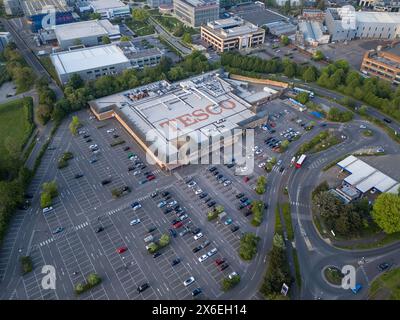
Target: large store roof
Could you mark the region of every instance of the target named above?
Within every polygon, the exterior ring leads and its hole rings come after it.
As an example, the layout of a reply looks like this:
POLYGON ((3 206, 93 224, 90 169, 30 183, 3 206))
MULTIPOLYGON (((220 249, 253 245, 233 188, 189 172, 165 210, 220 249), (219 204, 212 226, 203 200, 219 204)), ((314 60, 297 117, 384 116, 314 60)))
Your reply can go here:
POLYGON ((61 25, 57 25, 55 28, 55 33, 59 41, 79 38, 83 38, 93 36, 100 36, 110 34, 119 34, 119 25, 112 25, 109 20, 88 20, 90 21, 85 21, 67 24, 61 25))

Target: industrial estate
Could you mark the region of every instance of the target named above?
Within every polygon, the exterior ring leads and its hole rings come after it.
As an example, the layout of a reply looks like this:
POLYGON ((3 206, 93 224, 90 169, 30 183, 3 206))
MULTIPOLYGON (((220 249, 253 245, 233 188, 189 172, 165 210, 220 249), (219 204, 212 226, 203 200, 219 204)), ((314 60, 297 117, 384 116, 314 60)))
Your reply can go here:
POLYGON ((400 297, 400 88, 400 2, 388 0, 350 1, 328 0, 306 1, 194 0, 3 0, 1 4, 0 33, 0 294, 1 300, 174 300, 183 303, 194 300, 396 300, 400 297), (54 275, 45 286, 43 268, 54 275))

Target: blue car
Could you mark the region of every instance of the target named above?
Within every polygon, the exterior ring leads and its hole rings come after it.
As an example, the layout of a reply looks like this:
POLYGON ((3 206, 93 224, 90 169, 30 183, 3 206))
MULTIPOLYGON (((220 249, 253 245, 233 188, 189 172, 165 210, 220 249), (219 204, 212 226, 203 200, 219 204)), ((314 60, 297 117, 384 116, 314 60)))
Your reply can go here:
POLYGON ((226 225, 230 225, 233 221, 231 218, 227 218, 229 219, 225 220, 224 224, 226 225))
POLYGON ((169 229, 169 231, 170 235, 174 237, 175 239, 177 236, 177 232, 173 229, 169 229))
POLYGON ((362 285, 360 284, 356 284, 355 288, 353 288, 351 289, 354 294, 356 294, 362 289, 362 285))
POLYGON ((90 162, 92 164, 98 161, 96 160, 98 159, 93 158, 95 159, 91 159, 90 162))

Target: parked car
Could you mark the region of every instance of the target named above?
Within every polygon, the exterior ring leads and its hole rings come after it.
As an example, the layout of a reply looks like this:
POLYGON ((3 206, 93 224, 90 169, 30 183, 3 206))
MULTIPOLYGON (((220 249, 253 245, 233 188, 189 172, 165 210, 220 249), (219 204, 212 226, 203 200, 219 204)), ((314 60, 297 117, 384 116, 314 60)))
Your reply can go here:
POLYGON ((139 294, 140 293, 144 291, 148 288, 149 288, 149 284, 147 283, 145 283, 139 286, 138 286, 137 290, 139 294))
POLYGON ((65 229, 62 227, 58 227, 54 230, 53 230, 52 234, 55 235, 53 234, 57 234, 63 231, 65 229))
POLYGON ((195 278, 192 276, 183 282, 184 286, 188 286, 195 282, 195 278))
POLYGON ((141 221, 138 217, 137 219, 133 219, 130 223, 131 226, 139 224, 141 221))
POLYGON ((382 272, 390 268, 390 264, 386 262, 384 262, 378 265, 378 270, 382 272))
POLYGON ((198 258, 198 261, 201 262, 206 261, 204 260, 208 259, 208 255, 206 254, 204 254, 198 258))
POLYGON ((100 226, 95 229, 95 233, 98 233, 104 230, 105 229, 101 226, 100 226))
POLYGON ((193 289, 192 296, 196 296, 202 293, 202 292, 201 288, 196 288, 194 291, 193 289))
POLYGON ((126 250, 127 252, 127 247, 121 247, 117 248, 117 253, 121 254, 125 252, 126 250))
POLYGON ((194 240, 198 240, 203 237, 203 235, 201 232, 199 233, 194 236, 194 240))
POLYGON ((174 266, 180 263, 181 261, 179 257, 177 258, 175 258, 172 262, 172 266, 174 266))

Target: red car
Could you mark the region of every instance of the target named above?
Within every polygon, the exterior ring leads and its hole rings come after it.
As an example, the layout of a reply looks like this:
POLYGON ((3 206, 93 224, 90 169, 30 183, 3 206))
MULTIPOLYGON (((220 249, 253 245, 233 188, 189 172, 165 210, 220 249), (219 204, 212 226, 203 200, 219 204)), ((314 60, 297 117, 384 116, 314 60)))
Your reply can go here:
POLYGON ((127 247, 121 247, 117 248, 117 253, 121 254, 122 253, 126 251, 127 251, 127 247))
POLYGON ((179 221, 177 223, 173 224, 173 228, 177 229, 183 226, 183 223, 179 221))
POLYGON ((218 259, 216 259, 215 262, 216 265, 218 266, 225 262, 226 261, 222 258, 218 259))
POLYGON ((150 181, 156 178, 155 175, 149 175, 148 177, 147 175, 147 180, 150 181))
POLYGON ((243 182, 247 182, 251 179, 247 176, 245 176, 243 180, 245 181, 243 182))

